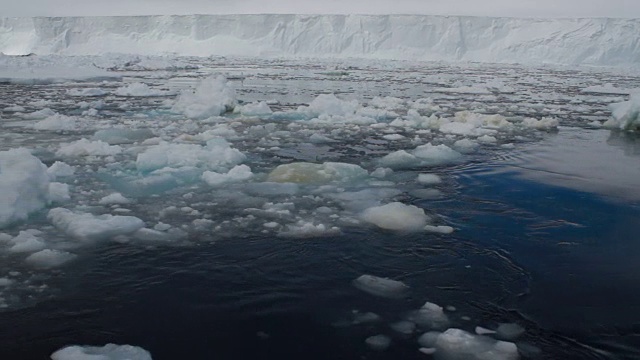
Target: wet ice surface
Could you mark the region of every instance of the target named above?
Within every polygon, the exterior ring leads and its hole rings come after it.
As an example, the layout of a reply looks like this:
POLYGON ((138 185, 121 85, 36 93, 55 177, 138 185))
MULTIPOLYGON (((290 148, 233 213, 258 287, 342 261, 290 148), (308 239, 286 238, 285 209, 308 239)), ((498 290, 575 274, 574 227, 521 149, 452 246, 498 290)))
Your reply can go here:
POLYGON ((95 64, 111 75, 105 82, 90 79, 1 84, 0 151, 26 146, 47 168, 28 180, 42 188, 27 220, 17 211, 0 231, 0 304, 5 310, 0 316, 16 325, 2 346, 12 357, 46 356, 66 345, 134 344, 149 350, 156 359, 175 358, 187 347, 199 357, 237 358, 267 351, 289 357, 322 348, 315 358, 365 357, 414 358, 514 358, 513 343, 522 358, 637 358, 637 278, 633 234, 638 234, 637 181, 639 157, 636 135, 600 129, 609 116, 608 104, 627 100, 627 90, 640 86, 639 77, 604 70, 397 62, 323 62, 204 58, 161 59, 109 58, 73 58, 75 63, 95 64), (223 73, 229 82, 215 76, 198 84, 211 73, 223 73), (610 300, 610 283, 622 299, 610 300), (36 333, 27 346, 21 334, 36 333), (430 341, 417 339, 431 330, 430 341))

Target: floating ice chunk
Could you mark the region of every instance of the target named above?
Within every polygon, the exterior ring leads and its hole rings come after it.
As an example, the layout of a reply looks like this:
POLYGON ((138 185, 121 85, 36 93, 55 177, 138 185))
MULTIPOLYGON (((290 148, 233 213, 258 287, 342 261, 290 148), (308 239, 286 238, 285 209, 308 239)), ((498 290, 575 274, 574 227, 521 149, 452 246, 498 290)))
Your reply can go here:
POLYGON ((120 193, 116 192, 111 194, 104 197, 99 200, 99 204, 103 205, 122 204, 127 204, 131 203, 131 200, 125 197, 120 193))
POLYGON ((420 166, 421 162, 416 156, 409 153, 404 150, 398 150, 387 155, 380 160, 380 164, 387 167, 396 169, 401 168, 408 168, 416 166, 420 166))
POLYGON ((391 340, 388 336, 384 335, 376 335, 374 336, 368 337, 365 341, 366 345, 370 348, 377 351, 383 351, 387 349, 390 345, 391 344, 391 340))
POLYGON ((203 172, 202 178, 208 185, 213 186, 219 186, 227 183, 234 182, 244 181, 250 179, 255 175, 252 172, 250 167, 246 165, 238 165, 230 170, 225 174, 218 173, 209 171, 203 172))
POLYGON ((117 145, 109 145, 108 143, 101 141, 91 141, 83 138, 77 141, 67 144, 61 146, 56 153, 57 156, 68 157, 91 156, 109 156, 116 155, 122 152, 122 148, 117 145))
POLYGON ((401 140, 406 138, 405 136, 398 134, 389 134, 383 136, 383 139, 391 141, 396 141, 401 140))
POLYGON ((72 260, 77 257, 76 255, 68 252, 57 250, 49 249, 45 249, 38 252, 32 254, 28 256, 25 260, 26 263, 38 268, 45 268, 45 269, 57 267, 62 265, 72 260))
POLYGON ((409 320, 414 322, 418 325, 424 328, 435 329, 437 330, 442 329, 446 329, 449 325, 449 320, 447 316, 444 312, 444 309, 438 305, 430 302, 426 302, 420 309, 411 313, 409 320))
POLYGON ((477 140, 479 143, 486 144, 495 144, 497 143, 497 139, 495 137, 488 135, 485 135, 478 137, 477 140))
POLYGON ((106 142, 111 145, 128 144, 137 142, 141 142, 147 139, 154 137, 154 135, 152 131, 148 129, 125 129, 114 128, 110 129, 105 129, 97 131, 93 136, 93 140, 106 142))
POLYGON ((496 331, 488 329, 478 326, 476 326, 475 329, 475 333, 479 335, 486 335, 495 334, 496 332, 496 331))
POLYGON ((113 216, 108 214, 95 216, 89 213, 75 213, 67 209, 61 208, 54 208, 49 211, 48 218, 54 226, 71 236, 83 240, 103 240, 120 235, 124 235, 132 233, 144 227, 144 222, 137 217, 127 216, 113 216))
POLYGON ((430 331, 421 335, 418 339, 418 343, 422 346, 426 348, 434 348, 436 345, 438 338, 441 334, 440 332, 434 331, 430 331))
POLYGON ((431 144, 426 144, 417 147, 409 153, 404 150, 401 150, 391 153, 380 159, 380 164, 393 169, 402 168, 420 167, 425 166, 433 166, 456 162, 461 158, 461 154, 454 150, 443 144, 435 146, 431 144))
POLYGON ((430 165, 439 165, 454 162, 458 160, 461 156, 461 154, 443 144, 435 146, 430 144, 426 144, 417 147, 416 149, 412 151, 413 155, 414 155, 422 160, 423 164, 430 165))
POLYGON ((463 330, 452 328, 439 335, 436 342, 436 354, 444 359, 493 360, 515 360, 519 359, 519 355, 518 350, 515 344, 509 342, 499 341, 486 337, 473 335, 463 330))
POLYGON ((348 101, 339 99, 333 94, 320 94, 310 103, 308 107, 302 107, 297 110, 300 112, 305 112, 309 113, 311 117, 316 117, 322 114, 331 116, 336 115, 341 116, 354 115, 356 111, 360 106, 357 100, 348 101))
POLYGON ((107 94, 107 92, 99 88, 84 88, 80 89, 68 89, 67 94, 71 96, 88 97, 92 97, 103 96, 107 94))
POLYGON ((393 172, 393 170, 389 168, 376 168, 370 175, 371 177, 380 178, 384 178, 392 174, 393 172))
POLYGON ((60 114, 55 114, 44 119, 34 124, 33 128, 37 130, 50 131, 69 131, 78 130, 82 128, 78 118, 74 117, 67 116, 60 114))
POLYGON ((362 275, 353 281, 353 285, 357 288, 372 295, 387 298, 402 298, 407 294, 409 287, 400 281, 369 275, 362 275))
POLYGON ((370 312, 362 313, 355 311, 354 315, 353 324, 365 324, 378 322, 382 319, 381 318, 380 316, 374 313, 370 312))
POLYGON ((425 231, 436 233, 447 234, 451 234, 454 230, 455 229, 449 226, 442 226, 444 225, 438 226, 426 225, 424 228, 425 231))
POLYGON ((419 174, 417 180, 420 184, 429 186, 430 185, 435 185, 439 184, 443 181, 442 180, 438 175, 434 174, 419 174))
POLYGON ((34 112, 23 115, 23 118, 30 120, 38 120, 47 118, 56 115, 56 112, 48 108, 45 108, 34 112))
POLYGON ((60 177, 66 177, 73 176, 75 172, 75 168, 63 162, 56 161, 46 170, 51 179, 54 180, 60 177))
POLYGON ((330 227, 324 224, 315 224, 312 222, 301 220, 294 224, 287 225, 285 229, 279 233, 280 236, 289 237, 293 237, 304 238, 324 236, 331 235, 335 235, 340 233, 340 229, 337 227, 330 227))
POLYGON ((503 323, 498 326, 496 332, 498 337, 505 340, 513 340, 517 338, 522 335, 526 331, 523 327, 515 323, 503 323))
POLYGON ((129 345, 122 345, 108 344, 102 347, 90 346, 69 346, 61 349, 55 352, 51 355, 51 360, 152 360, 151 354, 142 348, 129 345))
POLYGON ((425 214, 423 209, 417 207, 412 205, 406 205, 399 202, 394 202, 385 205, 368 208, 362 213, 361 218, 365 221, 384 229, 406 231, 415 231, 422 230, 427 224, 429 217, 425 214))
POLYGON ((479 147, 478 143, 470 139, 460 139, 462 140, 458 140, 453 144, 453 148, 459 152, 465 154, 467 154, 475 152, 478 148, 479 147))
POLYGON ((403 320, 398 322, 397 322, 390 325, 391 329, 401 334, 408 335, 413 334, 416 328, 416 324, 410 321, 403 320))
POLYGON ((69 185, 67 184, 56 182, 51 182, 49 185, 49 201, 56 203, 62 203, 70 200, 71 199, 69 191, 69 185))
POLYGON ((142 172, 148 172, 167 167, 176 168, 188 166, 213 170, 220 170, 237 165, 245 160, 246 156, 236 149, 231 147, 227 140, 216 138, 208 141, 206 146, 202 146, 194 144, 174 144, 164 143, 150 147, 142 153, 138 154, 136 162, 137 169, 142 172))
POLYGON ((195 91, 185 90, 181 92, 172 108, 172 112, 181 113, 192 119, 203 119, 208 117, 221 115, 226 112, 233 110, 237 103, 235 92, 228 86, 226 77, 220 76, 211 76, 202 80, 196 88, 195 91))
POLYGON ((128 85, 117 88, 114 93, 116 95, 126 97, 140 97, 161 96, 174 95, 175 93, 170 91, 166 91, 154 89, 151 89, 148 85, 144 83, 136 82, 128 85))
POLYGON ((45 248, 46 246, 45 242, 41 238, 37 236, 38 234, 31 231, 21 231, 18 235, 8 241, 12 245, 9 249, 9 251, 18 253, 29 252, 34 252, 39 251, 45 248))
POLYGON ((295 163, 285 164, 277 166, 268 176, 268 181, 273 182, 306 183, 326 183, 334 181, 347 182, 351 182, 368 177, 368 172, 359 166, 354 164, 330 162, 319 164, 304 162, 297 162, 295 163))
POLYGON ((5 277, 1 277, 3 278, 0 278, 0 287, 6 287, 11 285, 15 282, 13 280, 5 277))
POLYGON ((244 105, 240 107, 240 113, 244 116, 268 116, 272 114, 272 111, 266 102, 262 101, 257 103, 251 103, 244 105))
POLYGON ((526 127, 541 130, 550 130, 555 129, 559 126, 559 122, 556 118, 543 117, 542 119, 538 120, 534 118, 526 118, 522 121, 522 125, 526 127))
POLYGON ((630 95, 630 100, 625 102, 610 104, 609 107, 612 113, 612 117, 602 125, 607 128, 618 129, 628 131, 640 131, 640 92, 630 95))
POLYGON ((45 207, 49 201, 49 177, 46 166, 26 149, 13 149, 0 152, 0 228, 4 228, 11 223, 28 219, 28 215, 45 207))
POLYGON ((429 355, 435 354, 435 353, 437 349, 433 348, 430 348, 423 347, 419 348, 419 351, 424 354, 429 355))

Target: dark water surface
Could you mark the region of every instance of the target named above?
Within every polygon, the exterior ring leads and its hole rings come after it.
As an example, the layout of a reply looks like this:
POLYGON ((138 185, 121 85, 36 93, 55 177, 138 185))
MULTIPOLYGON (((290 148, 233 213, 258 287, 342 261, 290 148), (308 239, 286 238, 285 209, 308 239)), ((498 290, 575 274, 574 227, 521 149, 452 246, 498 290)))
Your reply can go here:
MULTIPOLYGON (((527 167, 555 149, 536 144, 520 152, 496 156, 491 162, 467 164, 448 169, 455 193, 439 201, 413 200, 415 204, 448 218, 457 230, 453 235, 401 234, 363 229, 333 237, 298 239, 243 236, 185 247, 135 247, 114 243, 89 249, 53 285, 59 290, 51 300, 38 302, 34 306, 0 313, 0 359, 45 359, 57 348, 70 344, 131 343, 148 349, 156 359, 251 359, 299 358, 322 359, 424 359, 413 337, 400 337, 387 326, 427 301, 458 308, 450 314, 452 326, 472 331, 477 324, 488 328, 502 322, 516 322, 528 329, 518 343, 537 347, 541 352, 529 351, 523 358, 548 359, 640 359, 640 207, 635 196, 624 199, 552 184, 535 175, 545 166, 527 167), (373 297, 354 288, 350 281, 365 273, 402 280, 412 288, 407 299, 385 299, 373 297), (391 335, 394 343, 386 352, 378 353, 367 349, 363 339, 379 333, 391 335), (380 323, 344 326, 352 318, 352 310, 376 312, 384 319, 380 323)), ((639 154, 627 152, 611 161, 640 162, 639 154)), ((601 144, 595 135, 578 143, 597 149, 601 144)), ((548 140, 552 142, 577 130, 565 129, 548 140)))

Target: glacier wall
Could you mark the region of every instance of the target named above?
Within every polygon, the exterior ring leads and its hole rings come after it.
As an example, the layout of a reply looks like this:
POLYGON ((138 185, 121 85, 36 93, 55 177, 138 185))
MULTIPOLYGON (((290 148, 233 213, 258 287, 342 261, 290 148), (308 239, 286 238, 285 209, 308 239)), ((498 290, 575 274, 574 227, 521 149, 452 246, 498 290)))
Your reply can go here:
POLYGON ((267 14, 263 15, 198 15, 176 16, 88 17, 42 18, 0 18, 0 51, 6 54, 29 54, 94 55, 109 52, 152 55, 171 54, 204 56, 218 55, 282 57, 350 57, 384 59, 540 64, 545 63, 583 65, 622 66, 636 66, 640 64, 640 19, 539 19, 404 15, 300 15, 267 14))

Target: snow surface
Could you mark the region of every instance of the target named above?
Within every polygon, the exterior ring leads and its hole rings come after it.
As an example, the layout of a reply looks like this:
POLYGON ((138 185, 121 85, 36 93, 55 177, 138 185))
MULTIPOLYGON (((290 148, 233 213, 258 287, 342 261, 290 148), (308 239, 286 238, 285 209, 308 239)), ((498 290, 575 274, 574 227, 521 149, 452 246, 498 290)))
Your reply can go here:
POLYGON ((620 66, 636 66, 640 61, 640 48, 637 36, 640 31, 640 19, 585 18, 581 19, 539 19, 406 15, 296 15, 269 14, 265 15, 198 15, 176 16, 30 18, 0 18, 0 52, 13 55, 36 54, 91 55, 107 53, 161 54, 172 53, 203 56, 218 55, 340 57, 358 57, 392 59, 466 61, 502 63, 547 63, 620 66))

